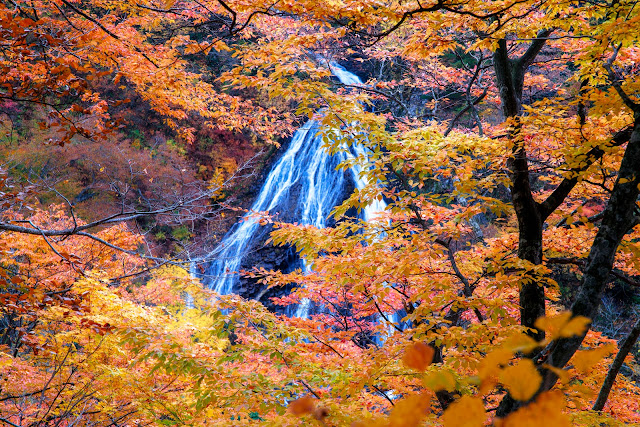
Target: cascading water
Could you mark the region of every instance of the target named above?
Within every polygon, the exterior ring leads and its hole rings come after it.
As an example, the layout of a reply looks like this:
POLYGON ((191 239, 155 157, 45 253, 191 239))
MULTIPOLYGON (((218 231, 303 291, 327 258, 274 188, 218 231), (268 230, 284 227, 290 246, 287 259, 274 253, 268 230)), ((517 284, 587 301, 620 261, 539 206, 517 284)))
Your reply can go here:
MULTIPOLYGON (((360 177, 361 166, 354 166, 349 177, 342 171, 335 170, 337 166, 348 158, 364 154, 364 147, 356 145, 352 147, 353 153, 346 150, 330 156, 322 146, 322 137, 318 134, 319 123, 311 119, 295 133, 288 148, 269 173, 251 209, 252 212, 267 212, 272 215, 279 215, 280 219, 323 228, 332 209, 343 200, 348 190, 354 186, 360 190, 366 185, 366 181, 360 177)), ((234 293, 238 280, 237 272, 243 260, 251 249, 256 238, 261 235, 259 222, 252 214, 248 214, 230 230, 219 245, 209 256, 213 261, 207 266, 205 284, 220 294, 234 293)), ((338 65, 332 64, 332 72, 344 85, 362 85, 361 79, 338 65)), ((368 220, 377 212, 384 210, 385 206, 384 202, 380 201, 367 207, 364 211, 363 219, 368 220)), ((303 301, 292 314, 298 317, 307 317, 309 309, 309 301, 303 301)), ((299 266, 306 270, 304 262, 299 266)))

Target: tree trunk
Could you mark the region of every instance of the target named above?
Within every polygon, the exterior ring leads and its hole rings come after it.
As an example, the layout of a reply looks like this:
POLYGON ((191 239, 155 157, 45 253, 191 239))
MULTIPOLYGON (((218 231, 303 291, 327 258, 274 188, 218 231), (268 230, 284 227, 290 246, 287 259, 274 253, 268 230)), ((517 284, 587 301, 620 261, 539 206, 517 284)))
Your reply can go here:
MULTIPOLYGON (((611 197, 604 212, 602 222, 591 248, 586 264, 580 291, 571 309, 574 316, 582 315, 593 319, 596 315, 600 305, 601 295, 610 275, 617 250, 622 239, 637 222, 636 212, 636 202, 639 192, 638 186, 640 182, 640 117, 638 117, 622 161, 617 180, 614 186, 611 197)), ((581 344, 583 337, 575 337, 570 339, 560 340, 545 361, 557 367, 563 367, 570 359, 581 344)), ((545 376, 545 389, 550 389, 558 378, 548 372, 545 376)))
MULTIPOLYGON (((498 47, 494 54, 494 66, 496 74, 496 81, 500 94, 502 109, 506 120, 511 120, 509 137, 513 144, 512 155, 508 162, 509 175, 511 180, 511 195, 518 222, 519 236, 518 257, 535 265, 542 264, 542 220, 538 206, 533 197, 530 180, 526 149, 520 133, 519 119, 521 112, 521 101, 523 81, 528 63, 522 60, 514 61, 509 59, 506 40, 499 40, 498 47)), ((521 324, 529 328, 530 335, 539 341, 544 338, 544 332, 535 329, 534 324, 537 318, 545 315, 545 294, 543 286, 536 280, 522 284, 519 297, 520 305, 521 324)))
POLYGON ((607 375, 592 409, 596 411, 600 411, 603 409, 615 380, 618 373, 626 357, 629 353, 640 335, 640 320, 639 318, 634 326, 623 342, 607 374, 607 375))
MULTIPOLYGON (((623 238, 638 222, 636 214, 636 201, 640 192, 640 114, 637 114, 628 145, 626 149, 610 199, 603 213, 603 219, 588 256, 579 293, 571 309, 573 316, 583 316, 593 319, 597 314, 601 300, 601 294, 608 281, 618 247, 623 238)), ((558 368, 564 367, 579 348, 587 332, 581 336, 563 339, 554 342, 542 352, 536 361, 536 365, 548 364, 558 368)), ((507 395, 501 403, 496 413, 497 417, 503 417, 524 404, 516 401, 507 395)), ((552 371, 542 369, 543 379, 540 391, 551 390, 558 378, 552 371)))

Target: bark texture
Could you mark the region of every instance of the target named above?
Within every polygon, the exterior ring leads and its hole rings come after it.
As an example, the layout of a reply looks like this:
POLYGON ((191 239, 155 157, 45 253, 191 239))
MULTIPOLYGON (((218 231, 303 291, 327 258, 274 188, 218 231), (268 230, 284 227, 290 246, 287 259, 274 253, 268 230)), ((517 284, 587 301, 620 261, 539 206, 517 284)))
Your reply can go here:
MULTIPOLYGON (((535 40, 523 56, 515 60, 509 59, 507 41, 503 38, 499 42, 493 58, 497 85, 499 89, 503 113, 510 126, 509 137, 513 145, 511 158, 508 163, 509 174, 511 181, 511 196, 518 222, 519 236, 518 257, 535 265, 542 264, 542 231, 543 219, 532 192, 526 148, 520 133, 520 121, 523 84, 526 71, 544 45, 544 39, 535 40)), ((522 285, 519 296, 520 306, 521 324, 531 329, 531 335, 538 340, 544 338, 544 333, 534 328, 535 319, 545 315, 545 296, 544 287, 535 280, 522 285)), ((546 37, 547 32, 538 35, 546 37)))

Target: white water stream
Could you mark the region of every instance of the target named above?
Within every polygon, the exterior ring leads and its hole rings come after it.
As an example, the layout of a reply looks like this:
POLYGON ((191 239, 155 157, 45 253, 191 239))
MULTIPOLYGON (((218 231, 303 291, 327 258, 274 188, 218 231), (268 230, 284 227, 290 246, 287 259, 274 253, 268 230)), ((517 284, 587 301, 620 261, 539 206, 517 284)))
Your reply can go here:
MULTIPOLYGON (((219 245, 209 256, 213 260, 206 269, 204 284, 220 294, 234 293, 238 280, 237 272, 240 268, 243 260, 252 248, 260 227, 258 220, 250 212, 267 212, 272 215, 283 214, 291 222, 323 228, 332 209, 346 197, 346 191, 354 186, 360 190, 367 184, 360 176, 361 166, 354 166, 351 170, 351 182, 343 170, 337 171, 336 166, 348 158, 365 154, 365 148, 357 144, 351 147, 353 153, 345 150, 331 156, 322 147, 322 137, 318 134, 319 123, 310 119, 294 134, 288 148, 269 173, 249 213, 227 233, 219 245)), ((359 78, 336 64, 332 64, 332 72, 344 85, 363 85, 359 78)), ((386 205, 382 200, 367 207, 363 213, 363 220, 370 220, 376 212, 382 212, 386 205)), ((310 303, 304 300, 294 311, 289 313, 298 317, 308 317, 310 303)), ((305 271, 308 267, 302 262, 301 266, 305 271)))

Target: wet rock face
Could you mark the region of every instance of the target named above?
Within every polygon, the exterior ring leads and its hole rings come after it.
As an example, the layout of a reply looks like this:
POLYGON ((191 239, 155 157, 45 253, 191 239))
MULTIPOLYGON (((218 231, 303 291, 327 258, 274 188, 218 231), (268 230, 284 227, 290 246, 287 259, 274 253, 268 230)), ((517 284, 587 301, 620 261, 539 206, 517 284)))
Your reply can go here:
MULTIPOLYGON (((271 243, 266 243, 273 228, 272 224, 261 227, 254 236, 251 247, 241 262, 240 270, 250 271, 257 267, 276 271, 289 272, 301 267, 301 261, 294 248, 275 246, 271 243)), ((284 287, 275 287, 268 289, 256 279, 241 276, 236 286, 235 292, 244 298, 257 300, 264 304, 270 311, 282 312, 283 308, 275 305, 270 301, 274 297, 281 297, 287 295, 295 285, 291 285, 284 287)), ((286 222, 294 222, 300 215, 300 198, 306 196, 301 193, 302 186, 296 185, 290 189, 289 196, 290 204, 287 209, 277 213, 276 220, 286 222)), ((344 200, 355 188, 351 181, 344 191, 339 200, 344 200)), ((329 227, 335 225, 335 221, 331 218, 326 222, 329 227)))
MULTIPOLYGON (((272 244, 264 244, 269 233, 265 233, 265 239, 261 239, 243 261, 241 267, 244 270, 250 270, 254 268, 263 268, 267 270, 291 271, 293 266, 299 262, 299 259, 292 248, 282 247, 277 247, 272 244)), ((271 298, 284 296, 290 292, 292 286, 282 287, 275 287, 268 289, 256 279, 244 277, 240 277, 237 284, 236 292, 243 297, 249 299, 256 299, 265 305, 270 311, 281 311, 281 308, 276 306, 271 302, 271 298)))

